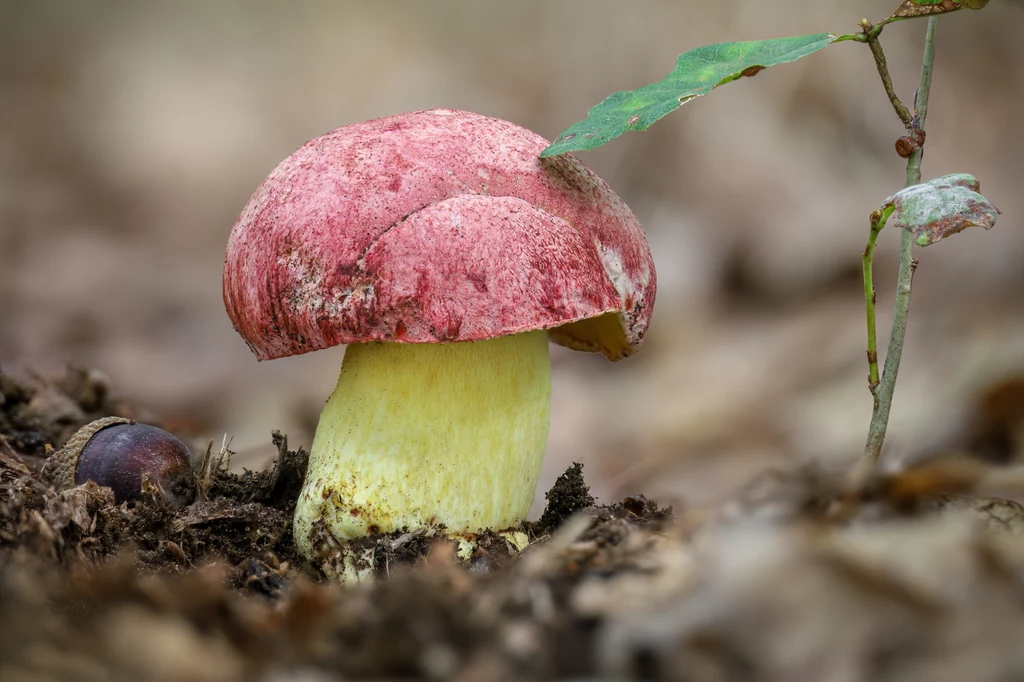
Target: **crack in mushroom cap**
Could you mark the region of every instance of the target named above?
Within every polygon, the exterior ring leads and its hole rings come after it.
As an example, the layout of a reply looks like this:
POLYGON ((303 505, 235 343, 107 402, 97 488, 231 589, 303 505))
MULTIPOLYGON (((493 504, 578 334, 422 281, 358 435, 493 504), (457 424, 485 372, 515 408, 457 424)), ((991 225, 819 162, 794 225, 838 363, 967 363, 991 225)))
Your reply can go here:
POLYGON ((571 155, 542 160, 537 157, 548 141, 509 122, 460 111, 430 109, 347 126, 310 141, 278 165, 255 192, 236 223, 229 239, 223 279, 225 306, 235 327, 260 359, 272 359, 354 342, 385 341, 420 343, 481 340, 536 329, 550 329, 553 341, 580 350, 601 352, 614 361, 638 351, 650 320, 656 291, 655 267, 642 228, 626 204, 599 178, 571 155))

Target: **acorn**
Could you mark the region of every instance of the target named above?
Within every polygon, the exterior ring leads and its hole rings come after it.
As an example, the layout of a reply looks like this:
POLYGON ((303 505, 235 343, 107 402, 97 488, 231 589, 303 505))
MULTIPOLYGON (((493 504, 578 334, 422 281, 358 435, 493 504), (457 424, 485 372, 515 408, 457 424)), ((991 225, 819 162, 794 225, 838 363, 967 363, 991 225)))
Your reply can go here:
POLYGON ((92 422, 82 427, 67 441, 63 448, 52 453, 44 466, 43 472, 58 490, 71 488, 90 480, 99 485, 111 488, 117 503, 142 497, 143 475, 147 473, 168 505, 179 507, 187 505, 194 500, 196 492, 196 477, 189 450, 181 440, 161 429, 120 417, 107 417, 92 422))

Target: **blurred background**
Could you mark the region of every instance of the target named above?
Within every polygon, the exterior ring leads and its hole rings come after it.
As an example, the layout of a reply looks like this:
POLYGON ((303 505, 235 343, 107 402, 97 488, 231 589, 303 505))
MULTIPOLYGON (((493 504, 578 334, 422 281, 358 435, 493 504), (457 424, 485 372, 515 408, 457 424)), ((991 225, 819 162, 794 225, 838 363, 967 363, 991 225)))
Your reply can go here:
MULTIPOLYGON (((0 0, 0 363, 47 373, 71 363, 108 374, 116 391, 200 439, 230 437, 246 467, 268 463, 272 428, 308 447, 320 408, 335 384, 342 349, 259 364, 230 326, 220 298, 223 251, 232 223, 262 177, 304 141, 342 125, 404 111, 444 106, 508 119, 552 138, 610 93, 663 78, 680 52, 708 43, 820 32, 853 32, 861 16, 877 20, 890 13, 897 1, 804 0, 785 3, 738 0, 698 3, 645 0, 302 2, 177 0, 69 2, 0 0)), ((721 498, 759 469, 795 459, 847 464, 860 454, 870 414, 860 264, 870 212, 902 185, 905 170, 892 145, 903 130, 885 97, 866 46, 846 43, 721 89, 689 104, 644 134, 633 133, 581 158, 619 192, 645 225, 658 268, 660 292, 644 352, 619 364, 555 348, 552 427, 541 490, 573 460, 583 461, 595 493, 604 498, 639 492, 670 502, 703 505, 721 498)), ((924 176, 971 171, 1004 215, 993 232, 970 231, 920 253, 907 342, 885 454, 887 465, 939 451, 966 447, 1000 460, 1016 457, 1024 410, 1024 201, 1018 104, 1024 103, 1024 53, 1017 47, 1024 8, 997 0, 984 11, 950 14, 940 21, 924 176)), ((887 27, 883 39, 897 91, 910 104, 918 75, 924 21, 887 27)), ((881 347, 887 339, 899 235, 883 232, 876 264, 881 347)))

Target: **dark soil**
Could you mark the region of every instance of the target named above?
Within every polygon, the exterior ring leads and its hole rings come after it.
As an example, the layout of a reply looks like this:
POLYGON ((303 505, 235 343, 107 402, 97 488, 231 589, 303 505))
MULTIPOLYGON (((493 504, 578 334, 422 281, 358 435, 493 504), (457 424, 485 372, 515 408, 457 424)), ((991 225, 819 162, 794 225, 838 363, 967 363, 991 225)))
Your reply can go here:
POLYGON ((377 581, 345 588, 327 582, 295 555, 289 523, 306 465, 306 454, 274 433, 279 455, 274 469, 237 475, 228 471, 230 452, 208 450, 197 466, 199 496, 189 507, 171 508, 156 495, 116 505, 110 490, 90 484, 55 492, 38 474, 47 451, 90 419, 115 413, 136 416, 89 373, 77 372, 56 383, 28 383, 0 375, 0 680, 318 680, 342 677, 495 680, 574 678, 705 680, 1004 680, 1024 677, 1019 648, 1024 628, 1024 508, 1007 499, 981 495, 1024 493, 1024 477, 974 460, 937 459, 898 474, 835 475, 808 466, 761 477, 723 510, 673 513, 640 495, 602 506, 591 497, 579 463, 567 469, 547 494, 547 507, 538 523, 523 525, 533 542, 518 555, 498 534, 485 534, 469 562, 458 561, 453 543, 415 532, 375 536, 377 581))
MULTIPOLYGON (((503 652, 506 618, 518 623, 516 646, 538 647, 553 631, 567 630, 577 639, 575 623, 558 617, 539 630, 530 618, 532 596, 511 590, 514 567, 524 563, 504 537, 486 532, 468 565, 456 561, 454 544, 416 532, 377 535, 363 541, 375 545, 379 584, 346 589, 328 583, 294 552, 290 520, 306 469, 307 452, 288 449, 286 437, 273 433, 280 456, 270 471, 230 473, 230 450, 208 451, 197 464, 198 500, 183 508, 170 507, 155 495, 117 505, 110 490, 91 483, 56 492, 39 473, 47 453, 91 419, 111 415, 136 416, 129 406, 110 401, 106 384, 87 372, 73 372, 56 382, 28 383, 0 374, 0 679, 243 679, 299 667, 363 676, 450 676, 465 668, 528 676, 587 667, 535 655, 537 651, 503 652)), ((577 463, 558 479, 541 522, 523 526, 537 545, 547 545, 549 534, 575 513, 585 514, 572 539, 592 543, 592 551, 574 561, 561 580, 567 584, 547 597, 549 609, 558 609, 568 594, 568 584, 593 562, 595 570, 608 570, 602 547, 618 545, 634 528, 659 529, 672 515, 647 502, 595 507, 577 463)))
POLYGON ((544 512, 535 526, 535 531, 541 533, 547 532, 555 529, 572 515, 595 504, 594 498, 590 495, 590 491, 584 480, 582 472, 582 464, 574 463, 571 467, 557 478, 550 491, 545 494, 547 502, 544 512))

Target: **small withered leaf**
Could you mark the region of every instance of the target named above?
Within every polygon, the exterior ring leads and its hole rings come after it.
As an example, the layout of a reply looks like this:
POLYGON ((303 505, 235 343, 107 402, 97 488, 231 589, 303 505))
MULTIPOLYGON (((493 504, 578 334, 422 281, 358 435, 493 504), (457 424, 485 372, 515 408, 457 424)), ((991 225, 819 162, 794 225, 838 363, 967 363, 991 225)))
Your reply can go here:
POLYGON ((987 230, 994 225, 999 211, 989 200, 979 193, 980 184, 974 176, 967 174, 951 174, 905 188, 885 200, 883 209, 893 208, 891 218, 896 225, 911 232, 919 246, 928 246, 970 227, 981 227, 987 230))

